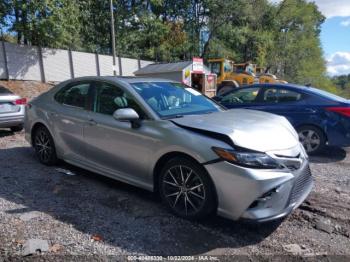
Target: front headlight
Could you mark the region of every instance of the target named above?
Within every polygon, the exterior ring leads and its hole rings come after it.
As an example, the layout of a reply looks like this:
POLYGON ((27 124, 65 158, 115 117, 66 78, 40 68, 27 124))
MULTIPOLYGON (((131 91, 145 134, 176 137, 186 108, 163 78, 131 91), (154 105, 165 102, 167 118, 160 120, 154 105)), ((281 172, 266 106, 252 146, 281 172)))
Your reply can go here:
POLYGON ((246 167, 253 168, 272 169, 281 168, 281 166, 272 158, 266 154, 260 152, 237 150, 214 147, 212 149, 220 158, 224 160, 232 163, 238 165, 246 167))

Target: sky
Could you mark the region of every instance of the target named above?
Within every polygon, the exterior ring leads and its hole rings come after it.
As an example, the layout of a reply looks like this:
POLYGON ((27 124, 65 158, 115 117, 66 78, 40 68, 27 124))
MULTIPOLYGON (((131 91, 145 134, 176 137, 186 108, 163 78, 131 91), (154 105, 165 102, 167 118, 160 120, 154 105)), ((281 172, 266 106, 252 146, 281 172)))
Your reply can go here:
MULTIPOLYGON (((350 0, 306 0, 309 2, 315 2, 320 10, 326 18, 325 22, 322 26, 321 37, 321 41, 324 52, 324 55, 327 62, 327 71, 330 76, 345 74, 350 74, 350 0)), ((273 2, 277 3, 283 0, 269 0, 273 2)))

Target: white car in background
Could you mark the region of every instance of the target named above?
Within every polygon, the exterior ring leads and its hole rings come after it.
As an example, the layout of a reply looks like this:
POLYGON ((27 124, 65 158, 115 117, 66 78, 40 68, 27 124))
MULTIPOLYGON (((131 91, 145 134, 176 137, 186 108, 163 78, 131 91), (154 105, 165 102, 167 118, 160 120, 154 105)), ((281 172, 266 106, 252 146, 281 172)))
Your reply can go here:
POLYGON ((0 85, 0 128, 10 128, 14 132, 20 132, 23 128, 24 115, 25 111, 26 99, 14 94, 6 88, 0 85))

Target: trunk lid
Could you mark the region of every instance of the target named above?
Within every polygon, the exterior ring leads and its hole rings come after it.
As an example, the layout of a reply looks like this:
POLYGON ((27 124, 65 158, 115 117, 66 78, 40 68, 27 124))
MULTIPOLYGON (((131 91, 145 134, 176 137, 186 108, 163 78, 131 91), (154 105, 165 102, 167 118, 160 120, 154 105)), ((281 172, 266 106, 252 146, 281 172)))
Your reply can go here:
POLYGON ((15 101, 20 98, 19 96, 8 94, 10 95, 1 95, 0 98, 0 114, 11 113, 17 112, 20 110, 20 106, 15 104, 15 101))

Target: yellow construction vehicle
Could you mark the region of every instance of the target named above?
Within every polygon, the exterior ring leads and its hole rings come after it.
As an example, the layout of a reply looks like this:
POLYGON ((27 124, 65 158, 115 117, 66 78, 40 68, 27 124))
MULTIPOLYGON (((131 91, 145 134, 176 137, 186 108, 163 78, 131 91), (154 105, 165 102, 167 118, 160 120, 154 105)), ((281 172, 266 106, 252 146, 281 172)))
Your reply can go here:
POLYGON ((245 63, 239 63, 235 64, 232 60, 221 58, 216 59, 209 59, 208 63, 211 73, 217 74, 217 83, 219 87, 223 81, 236 81, 240 87, 241 86, 257 83, 287 83, 286 81, 279 79, 273 74, 265 73, 266 69, 262 67, 257 67, 257 65, 249 62, 245 63))
POLYGON ((236 64, 231 60, 220 58, 218 59, 210 59, 209 58, 208 63, 211 73, 213 73, 217 75, 217 84, 219 85, 225 80, 230 80, 235 81, 241 86, 245 85, 252 84, 255 82, 255 77, 254 73, 246 71, 246 65, 248 64, 236 64))
POLYGON ((275 76, 277 75, 271 74, 266 72, 266 68, 262 67, 256 67, 256 74, 259 80, 260 85, 261 84, 266 83, 288 83, 285 80, 279 79, 275 76))
POLYGON ((285 83, 283 84, 287 83, 287 81, 279 79, 274 75, 272 74, 264 73, 264 74, 259 76, 259 83, 263 84, 264 83, 285 83))

